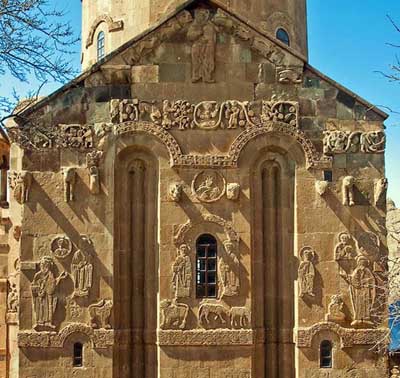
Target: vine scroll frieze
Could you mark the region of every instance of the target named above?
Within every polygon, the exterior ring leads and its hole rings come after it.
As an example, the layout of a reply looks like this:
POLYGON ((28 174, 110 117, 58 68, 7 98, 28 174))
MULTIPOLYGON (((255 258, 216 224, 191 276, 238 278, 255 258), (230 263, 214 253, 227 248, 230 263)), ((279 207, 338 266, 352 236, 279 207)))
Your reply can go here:
POLYGON ((222 102, 212 101, 203 101, 195 104, 185 100, 152 102, 140 101, 136 98, 127 100, 111 100, 110 105, 110 116, 111 122, 100 129, 107 129, 106 135, 98 134, 99 124, 91 125, 60 125, 52 127, 39 123, 28 124, 23 127, 16 127, 8 129, 11 140, 24 149, 44 151, 51 149, 62 148, 89 153, 93 151, 104 150, 104 137, 109 139, 129 134, 142 133, 153 136, 166 146, 169 153, 171 167, 212 167, 233 168, 237 167, 241 152, 251 140, 263 135, 274 134, 287 135, 295 139, 303 149, 307 168, 325 168, 331 165, 331 157, 318 152, 313 144, 299 128, 299 106, 297 102, 289 101, 245 101, 231 100, 222 102), (194 129, 209 132, 219 130, 231 134, 233 142, 226 154, 184 154, 175 136, 175 132, 187 132, 194 129))

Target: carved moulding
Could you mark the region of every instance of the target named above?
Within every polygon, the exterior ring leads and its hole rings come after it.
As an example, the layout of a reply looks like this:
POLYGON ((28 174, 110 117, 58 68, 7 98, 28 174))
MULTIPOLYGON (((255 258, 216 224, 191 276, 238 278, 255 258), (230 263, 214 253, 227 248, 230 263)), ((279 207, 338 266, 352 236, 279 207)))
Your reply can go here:
POLYGON ((205 222, 209 222, 214 223, 219 225, 223 228, 228 240, 239 242, 239 237, 238 233, 234 229, 232 223, 216 215, 210 214, 203 214, 202 216, 203 220, 195 223, 189 220, 186 223, 179 225, 177 231, 174 236, 174 242, 177 247, 185 243, 186 238, 186 234, 194 227, 198 224, 205 222))
POLYGON ((97 28, 102 22, 106 22, 108 29, 108 31, 111 32, 117 31, 123 29, 124 24, 122 20, 114 21, 109 15, 105 14, 98 16, 93 22, 88 35, 86 42, 86 48, 90 47, 93 43, 94 35, 97 28))
POLYGON ((91 342, 92 346, 97 349, 105 349, 114 346, 114 330, 95 330, 89 326, 82 323, 73 323, 68 325, 57 333, 58 332, 28 332, 24 331, 18 333, 18 346, 22 348, 63 348, 68 337, 74 334, 79 334, 87 336, 91 342))
POLYGON ((238 329, 239 330, 231 329, 219 329, 217 330, 187 330, 183 331, 175 330, 158 330, 158 343, 162 346, 172 346, 176 345, 191 346, 218 346, 241 345, 243 346, 248 345, 253 345, 257 343, 262 343, 264 338, 261 334, 263 330, 260 330, 260 336, 257 330, 250 329, 246 330, 238 329))
POLYGON ((341 348, 349 348, 358 345, 374 345, 381 340, 385 339, 389 335, 389 330, 385 328, 377 329, 351 329, 342 327, 338 324, 331 322, 322 322, 314 325, 314 326, 307 328, 300 328, 297 330, 296 339, 297 346, 301 348, 311 348, 312 346, 313 338, 318 334, 325 331, 333 332, 339 336, 341 345, 341 348))
POLYGON ((337 154, 341 154, 349 152, 378 153, 384 153, 385 151, 386 137, 384 131, 379 130, 379 131, 364 132, 358 131, 353 132, 349 131, 337 131, 328 131, 324 132, 324 139, 323 143, 324 147, 324 154, 328 155, 337 154))

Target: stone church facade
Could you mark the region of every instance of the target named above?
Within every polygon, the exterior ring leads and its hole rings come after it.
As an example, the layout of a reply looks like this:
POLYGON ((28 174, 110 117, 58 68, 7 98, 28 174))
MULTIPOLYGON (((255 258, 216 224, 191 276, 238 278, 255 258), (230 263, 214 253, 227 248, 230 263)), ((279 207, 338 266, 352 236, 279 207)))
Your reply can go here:
POLYGON ((10 160, 10 220, 6 327, 8 378, 58 377, 173 378, 380 378, 389 374, 386 358, 374 350, 386 337, 386 283, 387 249, 385 225, 386 214, 385 145, 384 121, 387 115, 311 67, 307 61, 305 1, 255 1, 244 8, 243 2, 205 1, 170 2, 161 17, 150 12, 160 8, 161 1, 83 1, 83 73, 65 87, 28 108, 7 130, 11 143, 10 160), (124 18, 135 4, 138 19, 124 18))

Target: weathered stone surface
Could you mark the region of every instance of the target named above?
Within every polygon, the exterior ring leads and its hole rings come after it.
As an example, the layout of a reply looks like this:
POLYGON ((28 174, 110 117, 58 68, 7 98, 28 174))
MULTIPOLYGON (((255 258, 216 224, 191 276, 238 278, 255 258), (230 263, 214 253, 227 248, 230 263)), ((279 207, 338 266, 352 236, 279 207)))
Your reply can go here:
MULTIPOLYGON (((165 21, 130 42, 77 79, 76 83, 28 110, 29 124, 11 126, 10 218, 14 229, 8 236, 7 340, 11 377, 70 376, 130 378, 151 378, 350 377, 380 378, 386 375, 386 359, 370 351, 375 342, 386 335, 382 293, 372 289, 385 275, 386 242, 385 237, 384 114, 374 109, 368 116, 366 103, 307 65, 300 53, 304 51, 303 1, 268 1, 249 6, 242 1, 229 2, 228 13, 211 1, 180 8, 165 21), (333 369, 320 369, 320 345, 323 340, 333 343, 333 369), (280 26, 289 31, 293 48, 286 47, 265 33, 280 26), (83 368, 72 366, 75 343, 83 344, 83 368), (251 15, 247 24, 234 14, 251 15)), ((114 49, 156 17, 155 2, 134 2, 126 6, 125 18, 119 10, 126 2, 98 1, 84 4, 84 66, 92 60, 98 31, 106 31, 106 50, 114 49), (107 18, 99 5, 110 4, 107 18), (135 16, 143 22, 132 27, 135 16)), ((170 2, 172 10, 179 2, 170 2)))

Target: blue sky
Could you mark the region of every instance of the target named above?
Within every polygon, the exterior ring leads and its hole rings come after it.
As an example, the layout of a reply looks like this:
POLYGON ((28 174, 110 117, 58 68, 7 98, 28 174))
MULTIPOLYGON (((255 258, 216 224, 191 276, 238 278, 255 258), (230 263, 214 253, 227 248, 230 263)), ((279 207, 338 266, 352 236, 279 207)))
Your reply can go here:
MULTIPOLYGON (((310 63, 319 70, 374 104, 385 106, 394 110, 400 112, 399 96, 400 92, 400 82, 390 82, 376 71, 390 71, 390 66, 396 62, 396 53, 400 58, 400 48, 390 47, 388 43, 400 44, 400 35, 389 22, 386 15, 390 15, 400 24, 400 0, 360 0, 356 1, 342 0, 308 0, 309 51, 310 63)), ((386 157, 387 161, 387 176, 389 180, 389 195, 400 206, 400 153, 396 150, 400 149, 400 114, 393 113, 386 123, 388 140, 386 157)), ((69 0, 62 5, 68 11, 67 18, 72 24, 79 36, 81 24, 81 0, 69 0)), ((22 95, 30 88, 14 81, 8 77, 2 83, 0 90, 3 95, 15 87, 22 95)), ((76 46, 77 54, 71 58, 79 70, 80 46, 76 46)), ((54 84, 49 84, 43 89, 43 94, 51 93, 58 86, 54 84)), ((49 1, 60 6, 60 2, 56 0, 49 1)))

